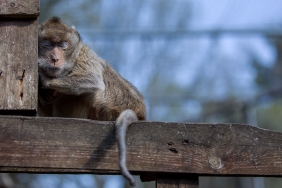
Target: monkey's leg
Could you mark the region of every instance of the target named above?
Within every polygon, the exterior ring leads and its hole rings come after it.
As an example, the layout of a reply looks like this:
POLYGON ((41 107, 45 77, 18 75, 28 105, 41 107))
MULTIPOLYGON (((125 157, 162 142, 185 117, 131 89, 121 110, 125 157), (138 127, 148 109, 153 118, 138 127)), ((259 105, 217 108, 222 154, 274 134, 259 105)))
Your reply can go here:
POLYGON ((126 145, 125 140, 127 127, 132 123, 138 120, 135 113, 131 110, 126 110, 122 112, 117 119, 115 126, 116 126, 116 136, 118 144, 119 152, 119 164, 121 172, 121 173, 129 182, 131 186, 135 186, 136 183, 133 177, 128 170, 126 166, 126 145))

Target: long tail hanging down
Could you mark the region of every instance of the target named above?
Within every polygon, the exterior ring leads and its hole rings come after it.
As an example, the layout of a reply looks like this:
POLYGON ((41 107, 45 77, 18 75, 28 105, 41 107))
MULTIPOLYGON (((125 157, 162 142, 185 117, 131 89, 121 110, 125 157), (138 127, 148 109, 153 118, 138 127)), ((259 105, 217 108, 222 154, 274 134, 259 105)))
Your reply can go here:
POLYGON ((126 144, 125 140, 127 127, 132 123, 138 120, 135 113, 131 110, 126 110, 122 112, 117 119, 116 122, 115 127, 116 125, 116 137, 118 145, 119 151, 119 165, 121 173, 129 182, 129 183, 131 186, 135 186, 137 184, 136 183, 133 177, 128 170, 126 164, 126 144))

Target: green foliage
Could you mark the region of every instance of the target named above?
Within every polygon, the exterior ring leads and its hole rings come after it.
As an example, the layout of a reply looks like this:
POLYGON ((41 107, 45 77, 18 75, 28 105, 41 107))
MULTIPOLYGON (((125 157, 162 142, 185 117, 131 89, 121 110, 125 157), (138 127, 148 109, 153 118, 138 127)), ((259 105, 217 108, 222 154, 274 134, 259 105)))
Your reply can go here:
POLYGON ((275 101, 270 105, 266 107, 259 108, 258 111, 257 115, 258 121, 258 126, 264 128, 273 130, 282 131, 282 101, 280 100, 276 100, 278 101, 275 101))

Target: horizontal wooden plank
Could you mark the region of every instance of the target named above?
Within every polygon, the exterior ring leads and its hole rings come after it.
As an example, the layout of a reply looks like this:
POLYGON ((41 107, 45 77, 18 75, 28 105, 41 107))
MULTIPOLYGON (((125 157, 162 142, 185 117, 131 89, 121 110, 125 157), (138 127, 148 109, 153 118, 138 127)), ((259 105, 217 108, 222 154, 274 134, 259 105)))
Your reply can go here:
POLYGON ((0 17, 4 17, 21 18, 37 18, 39 15, 39 0, 0 0, 0 17))
POLYGON ((25 20, 4 20, 0 21, 0 92, 0 114, 17 114, 15 110, 21 110, 21 115, 35 113, 37 106, 37 97, 38 67, 37 63, 38 57, 37 53, 38 45, 38 40, 37 36, 38 30, 38 23, 37 19, 29 19, 25 20), (7 112, 1 110, 3 110, 10 110, 7 112), (32 111, 30 113, 26 111, 32 111))
MULTIPOLYGON (((146 122, 137 122, 129 126, 127 140, 128 153, 127 151, 128 167, 133 174, 148 173, 191 173, 224 176, 228 175, 237 176, 282 176, 282 133, 258 128, 249 125, 233 124, 206 124, 184 123, 146 122)), ((106 122, 78 119, 54 118, 24 117, 0 116, 0 171, 15 171, 49 173, 118 173, 117 151, 118 151, 114 134, 114 122, 106 122)))

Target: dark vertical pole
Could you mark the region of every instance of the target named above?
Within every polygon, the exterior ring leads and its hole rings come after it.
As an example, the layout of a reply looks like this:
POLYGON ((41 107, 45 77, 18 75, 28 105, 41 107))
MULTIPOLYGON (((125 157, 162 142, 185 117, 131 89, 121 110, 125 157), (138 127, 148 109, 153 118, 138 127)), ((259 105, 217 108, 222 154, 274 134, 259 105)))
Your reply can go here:
POLYGON ((156 188, 199 188, 199 177, 195 175, 184 175, 170 174, 166 174, 164 175, 158 175, 156 182, 156 188))

